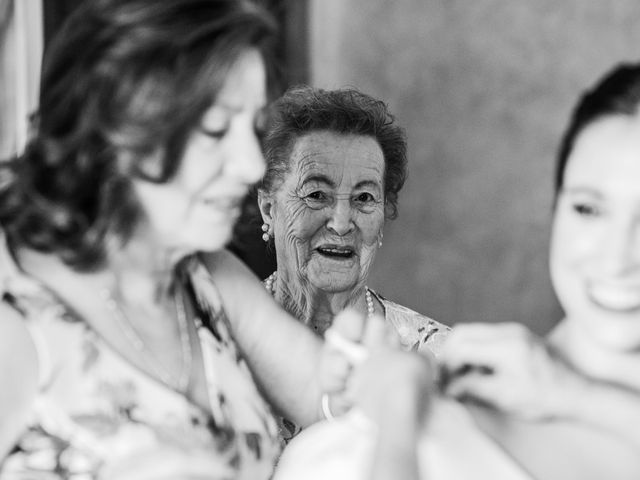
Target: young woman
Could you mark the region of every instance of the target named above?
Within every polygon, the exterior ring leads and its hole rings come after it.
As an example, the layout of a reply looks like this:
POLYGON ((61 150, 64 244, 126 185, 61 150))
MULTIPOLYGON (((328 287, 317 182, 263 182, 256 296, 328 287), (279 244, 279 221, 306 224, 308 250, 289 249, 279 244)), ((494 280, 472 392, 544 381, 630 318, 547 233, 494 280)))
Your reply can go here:
POLYGON ((436 390, 429 375, 406 375, 396 389, 388 387, 401 369, 415 371, 415 359, 394 362, 391 372, 378 359, 389 351, 370 355, 370 360, 362 364, 351 381, 360 387, 360 403, 374 421, 364 428, 352 418, 310 428, 293 441, 281 464, 280 480, 294 478, 298 461, 310 475, 304 478, 340 478, 328 456, 316 464, 312 453, 332 444, 343 446, 342 469, 346 478, 386 478, 472 479, 479 478, 558 480, 635 479, 640 477, 640 449, 635 426, 640 415, 640 181, 640 65, 622 65, 607 75, 580 100, 561 145, 557 171, 557 194, 551 243, 550 265, 553 284, 566 315, 546 339, 543 346, 514 326, 471 325, 454 334, 444 351, 445 392, 458 398, 459 403, 440 395, 420 395, 419 385, 436 390), (404 401, 384 407, 378 396, 392 401, 399 390, 404 401), (514 366, 519 373, 528 377, 512 383, 514 366), (426 415, 426 426, 419 428, 426 415))

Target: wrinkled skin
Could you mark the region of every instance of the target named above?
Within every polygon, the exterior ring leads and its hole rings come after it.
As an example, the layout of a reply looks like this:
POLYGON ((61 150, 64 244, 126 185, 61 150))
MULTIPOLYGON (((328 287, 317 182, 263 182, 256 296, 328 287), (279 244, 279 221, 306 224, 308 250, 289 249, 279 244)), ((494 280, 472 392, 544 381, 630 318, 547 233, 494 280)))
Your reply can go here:
POLYGON ((261 191, 259 201, 264 222, 270 225, 277 253, 279 299, 295 316, 311 323, 320 332, 327 328, 331 320, 321 321, 323 311, 331 312, 331 317, 348 305, 358 305, 364 310, 364 287, 380 242, 384 221, 384 159, 381 149, 374 138, 357 135, 344 135, 326 131, 316 131, 299 138, 292 150, 289 173, 271 196, 261 191))

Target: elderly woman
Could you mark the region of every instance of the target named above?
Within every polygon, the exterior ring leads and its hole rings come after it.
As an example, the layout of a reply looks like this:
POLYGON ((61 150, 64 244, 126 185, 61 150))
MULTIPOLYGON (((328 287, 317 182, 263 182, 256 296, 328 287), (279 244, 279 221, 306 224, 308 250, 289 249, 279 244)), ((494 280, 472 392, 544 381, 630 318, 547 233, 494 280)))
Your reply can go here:
POLYGON ((343 478, 347 479, 402 478, 456 479, 497 478, 505 480, 597 480, 605 478, 628 480, 640 478, 640 444, 636 426, 640 420, 640 181, 640 64, 617 66, 580 99, 561 145, 556 174, 556 199, 550 253, 551 281, 566 314, 542 344, 518 325, 470 325, 453 332, 443 355, 448 384, 444 394, 458 397, 461 404, 437 395, 433 378, 420 373, 414 359, 398 363, 399 352, 372 352, 350 383, 359 391, 360 405, 379 426, 379 432, 348 419, 309 428, 292 442, 277 480, 297 478, 296 462, 307 474, 304 478, 343 478), (395 378, 407 367, 413 372, 399 388, 395 378), (420 429, 426 411, 429 421, 420 429), (395 402, 399 391, 404 402, 395 402))
POLYGON ((388 300, 366 286, 369 273, 382 242, 385 220, 396 218, 398 194, 406 177, 406 143, 403 130, 398 126, 384 103, 354 89, 328 91, 309 87, 293 87, 274 103, 272 121, 265 141, 267 170, 258 192, 258 200, 263 222, 263 240, 274 242, 278 269, 265 280, 266 287, 284 308, 318 334, 323 335, 337 312, 349 306, 369 315, 380 314, 395 328, 404 349, 438 351, 449 329, 436 321, 388 300))
POLYGON ((258 135, 263 127, 270 49, 276 30, 270 17, 253 3, 240 0, 89 0, 72 15, 47 50, 44 62, 39 109, 32 139, 22 157, 2 167, 0 187, 0 320, 0 478, 136 479, 187 478, 268 478, 280 449, 275 419, 247 367, 247 362, 274 406, 302 425, 319 418, 321 389, 312 378, 321 341, 278 307, 261 284, 237 259, 221 251, 230 238, 243 196, 265 171, 258 135), (262 333, 268 323, 270 335, 266 343, 262 333))

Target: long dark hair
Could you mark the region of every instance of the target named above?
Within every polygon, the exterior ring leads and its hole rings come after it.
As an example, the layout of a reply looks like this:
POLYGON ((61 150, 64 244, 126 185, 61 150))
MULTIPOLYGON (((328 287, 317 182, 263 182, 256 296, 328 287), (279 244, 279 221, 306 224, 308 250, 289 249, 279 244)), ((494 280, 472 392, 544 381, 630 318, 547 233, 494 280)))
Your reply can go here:
POLYGON ((276 31, 275 23, 268 13, 250 0, 92 0, 86 2, 70 16, 48 47, 44 57, 38 112, 34 119, 34 134, 23 155, 0 170, 0 222, 11 243, 58 254, 66 263, 80 270, 98 268, 104 259, 106 233, 114 233, 126 242, 140 219, 139 206, 133 195, 130 181, 133 176, 155 182, 167 182, 176 171, 189 136, 213 102, 230 68, 241 53, 251 47, 262 52, 267 66, 273 65, 271 54, 276 31))
POLYGON ((556 197, 563 185, 565 172, 568 159, 572 151, 577 138, 586 127, 605 116, 616 115, 626 115, 631 116, 637 114, 640 103, 640 64, 620 64, 603 76, 592 88, 585 92, 578 102, 573 112, 568 126, 561 142, 556 164, 555 185, 556 197))

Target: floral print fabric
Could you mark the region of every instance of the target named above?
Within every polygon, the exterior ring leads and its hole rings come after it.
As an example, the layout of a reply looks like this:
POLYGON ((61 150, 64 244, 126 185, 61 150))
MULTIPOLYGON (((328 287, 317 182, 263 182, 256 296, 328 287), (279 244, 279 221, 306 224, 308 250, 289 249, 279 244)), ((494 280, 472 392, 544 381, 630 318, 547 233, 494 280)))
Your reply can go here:
MULTIPOLYGON (((426 351, 438 357, 451 328, 443 324, 399 304, 390 301, 370 289, 371 292, 382 305, 385 313, 385 320, 395 327, 400 339, 403 349, 421 352, 426 351)), ((278 418, 280 435, 285 445, 301 431, 300 427, 287 419, 282 417, 278 418)))
POLYGON ((6 251, 0 253, 0 283, 2 298, 20 312, 32 333, 39 357, 40 371, 40 391, 32 407, 31 421, 12 451, 0 466, 0 479, 58 479, 87 480, 105 477, 131 460, 163 447, 175 447, 185 449, 204 449, 219 461, 219 472, 211 471, 211 478, 267 479, 271 474, 275 460, 280 451, 275 420, 268 406, 259 394, 248 369, 233 341, 218 292, 206 268, 196 258, 189 262, 188 277, 199 306, 208 318, 195 319, 202 352, 210 402, 209 409, 200 408, 184 396, 131 365, 82 321, 74 317, 47 291, 20 273, 6 251))

